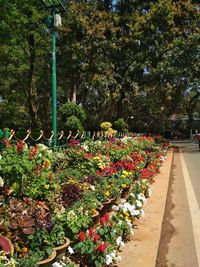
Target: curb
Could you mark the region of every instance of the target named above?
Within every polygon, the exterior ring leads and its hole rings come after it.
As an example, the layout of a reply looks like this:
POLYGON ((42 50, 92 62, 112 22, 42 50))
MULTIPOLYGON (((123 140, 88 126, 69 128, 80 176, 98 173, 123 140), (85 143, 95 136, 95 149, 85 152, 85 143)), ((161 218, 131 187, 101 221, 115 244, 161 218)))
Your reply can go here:
POLYGON ((121 262, 116 265, 119 267, 142 267, 155 267, 156 264, 157 254, 159 246, 162 224, 167 196, 169 181, 173 159, 174 150, 173 148, 168 151, 166 160, 163 166, 161 167, 160 172, 155 178, 155 183, 152 188, 153 189, 152 196, 148 199, 146 204, 143 209, 145 213, 145 217, 139 220, 137 224, 137 229, 134 229, 134 235, 130 242, 126 243, 125 247, 121 253, 118 254, 123 258, 121 262))

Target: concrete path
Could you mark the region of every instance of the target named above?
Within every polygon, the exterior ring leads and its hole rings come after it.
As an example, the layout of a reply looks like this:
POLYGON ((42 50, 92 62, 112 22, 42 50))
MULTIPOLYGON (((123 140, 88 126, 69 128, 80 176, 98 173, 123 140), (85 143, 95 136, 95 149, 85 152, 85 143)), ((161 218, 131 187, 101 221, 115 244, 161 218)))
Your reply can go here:
POLYGON ((167 267, 196 267, 200 266, 200 211, 199 207, 200 199, 200 153, 198 150, 198 145, 189 141, 182 143, 176 143, 177 148, 175 150, 170 180, 165 212, 164 217, 159 249, 158 252, 156 267, 166 266, 167 267))

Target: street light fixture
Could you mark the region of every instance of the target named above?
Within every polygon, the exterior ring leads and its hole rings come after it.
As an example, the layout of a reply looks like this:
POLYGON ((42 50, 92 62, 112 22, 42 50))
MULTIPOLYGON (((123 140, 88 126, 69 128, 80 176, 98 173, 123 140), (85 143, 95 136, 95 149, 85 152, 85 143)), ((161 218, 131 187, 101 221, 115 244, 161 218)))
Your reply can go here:
POLYGON ((66 2, 62 2, 59 0, 42 0, 42 2, 47 9, 50 10, 50 15, 47 16, 45 21, 47 26, 51 31, 52 35, 52 126, 54 134, 53 139, 53 146, 57 146, 57 99, 56 92, 57 88, 56 83, 56 30, 61 24, 61 16, 57 13, 65 12, 66 10, 65 6, 66 2))

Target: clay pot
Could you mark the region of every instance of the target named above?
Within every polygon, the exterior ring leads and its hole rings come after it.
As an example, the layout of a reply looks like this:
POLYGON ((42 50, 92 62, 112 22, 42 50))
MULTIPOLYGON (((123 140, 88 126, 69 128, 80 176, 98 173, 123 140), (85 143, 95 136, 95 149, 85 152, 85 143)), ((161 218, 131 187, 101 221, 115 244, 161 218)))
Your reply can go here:
POLYGON ((95 212, 92 216, 92 221, 91 226, 96 226, 99 222, 100 214, 96 209, 95 212))
POLYGON ((64 244, 54 248, 54 249, 56 252, 56 256, 54 260, 54 261, 58 261, 62 259, 63 257, 64 256, 65 256, 67 249, 68 245, 69 247, 70 241, 69 239, 65 237, 64 240, 65 238, 65 242, 64 244))
POLYGON ((101 215, 105 215, 104 214, 111 211, 112 209, 113 203, 115 199, 113 198, 114 199, 110 199, 105 202, 102 202, 103 207, 101 211, 100 212, 101 215))
POLYGON ((45 267, 51 267, 53 259, 54 260, 56 256, 56 252, 57 251, 53 250, 51 255, 49 255, 49 257, 38 262, 37 263, 38 266, 45 267))
POLYGON ((121 198, 126 199, 128 198, 129 194, 130 194, 132 189, 132 185, 128 186, 128 187, 123 189, 121 194, 121 198))

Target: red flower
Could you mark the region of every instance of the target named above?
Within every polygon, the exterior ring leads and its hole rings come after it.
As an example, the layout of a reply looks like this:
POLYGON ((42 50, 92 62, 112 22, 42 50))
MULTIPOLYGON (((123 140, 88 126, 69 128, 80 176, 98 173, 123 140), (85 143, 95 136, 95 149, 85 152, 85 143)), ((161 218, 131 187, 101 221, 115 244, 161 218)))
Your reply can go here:
POLYGON ((104 215, 106 222, 110 219, 110 216, 108 212, 104 215))
POLYGON ((105 225, 106 224, 106 220, 105 217, 101 217, 100 219, 100 223, 101 225, 105 225))
POLYGON ((5 143, 6 147, 7 148, 11 147, 10 140, 8 138, 4 138, 1 140, 5 143))
POLYGON ((95 232, 93 228, 90 228, 89 231, 89 235, 92 239, 93 237, 94 242, 98 242, 99 240, 99 235, 96 233, 95 232))
POLYGON ((102 217, 100 219, 100 224, 103 226, 104 225, 109 221, 110 217, 109 213, 107 213, 102 217))
POLYGON ((33 147, 30 151, 30 156, 29 157, 31 161, 35 155, 36 154, 38 150, 37 146, 33 147))
POLYGON ((36 165, 35 169, 36 173, 40 173, 41 171, 41 167, 36 165))
POLYGON ((106 167, 108 166, 104 167, 104 169, 103 169, 105 173, 109 175, 113 175, 116 171, 116 168, 112 167, 106 167))
POLYGON ((68 146, 73 147, 74 147, 80 144, 81 143, 77 140, 73 139, 71 139, 68 144, 68 146))
POLYGON ((82 230, 79 234, 78 238, 82 241, 85 241, 86 240, 86 236, 84 232, 82 230))
POLYGON ((115 163, 115 165, 118 170, 121 169, 122 169, 123 165, 121 161, 120 163, 119 161, 115 163))
POLYGON ((103 243, 96 248, 97 251, 102 252, 106 251, 106 250, 108 246, 106 242, 103 243))
POLYGON ((97 169, 96 174, 99 176, 103 176, 104 175, 103 172, 102 172, 98 170, 97 169))
POLYGON ((92 237, 93 237, 95 233, 93 228, 90 228, 89 231, 89 236, 92 237))
POLYGON ((98 242, 100 237, 99 236, 97 233, 94 233, 93 238, 94 238, 94 242, 98 242))
POLYGON ((23 148, 24 144, 23 140, 19 140, 18 144, 17 145, 17 150, 19 154, 23 151, 23 148))

